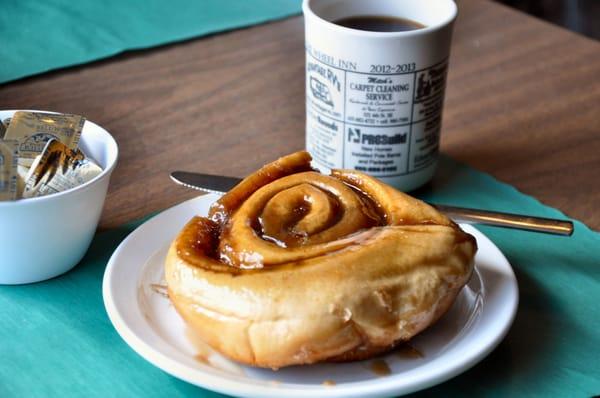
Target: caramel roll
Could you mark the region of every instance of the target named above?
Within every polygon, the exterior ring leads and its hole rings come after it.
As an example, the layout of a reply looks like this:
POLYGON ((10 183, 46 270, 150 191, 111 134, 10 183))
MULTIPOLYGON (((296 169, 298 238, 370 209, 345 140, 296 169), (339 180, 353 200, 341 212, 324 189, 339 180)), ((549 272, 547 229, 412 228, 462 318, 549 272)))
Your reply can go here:
POLYGON ((350 170, 335 170, 328 176, 311 170, 309 153, 299 152, 270 163, 248 177, 212 205, 208 217, 195 217, 186 225, 170 247, 165 268, 169 296, 178 311, 193 329, 211 346, 225 355, 246 364, 273 368, 328 360, 341 361, 368 358, 409 339, 436 321, 450 306, 471 275, 476 247, 475 240, 446 217, 428 205, 396 190, 365 174, 350 170))

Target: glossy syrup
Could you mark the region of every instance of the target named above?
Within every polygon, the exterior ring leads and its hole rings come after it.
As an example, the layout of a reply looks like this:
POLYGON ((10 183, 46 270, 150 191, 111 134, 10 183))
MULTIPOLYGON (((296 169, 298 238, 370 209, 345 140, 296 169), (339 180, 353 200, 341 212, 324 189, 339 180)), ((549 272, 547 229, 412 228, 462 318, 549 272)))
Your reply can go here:
POLYGON ((403 359, 419 359, 424 357, 423 353, 409 344, 405 343, 401 345, 396 349, 395 354, 399 357, 403 359))
POLYGON ((377 359, 373 361, 372 361, 369 367, 369 368, 372 372, 378 376, 383 377, 387 376, 391 374, 391 370, 388 364, 385 360, 381 359, 377 359))

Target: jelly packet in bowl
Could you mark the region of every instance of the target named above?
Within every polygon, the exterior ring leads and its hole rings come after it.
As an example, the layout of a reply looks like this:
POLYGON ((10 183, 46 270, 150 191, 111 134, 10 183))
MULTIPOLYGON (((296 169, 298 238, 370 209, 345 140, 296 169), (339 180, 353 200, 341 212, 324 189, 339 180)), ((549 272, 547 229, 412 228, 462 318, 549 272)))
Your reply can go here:
POLYGON ((13 115, 6 128, 4 139, 13 139, 19 141, 19 164, 26 166, 30 166, 34 160, 42 151, 49 140, 54 139, 60 141, 70 149, 77 149, 85 119, 84 117, 78 115, 64 114, 55 114, 39 112, 18 111, 13 115))
POLYGON ((26 177, 23 194, 23 198, 28 198, 47 195, 67 190, 83 184, 89 181, 101 173, 102 169, 96 164, 84 155, 80 149, 74 150, 70 149, 63 143, 55 139, 50 139, 44 148, 42 154, 35 159, 26 177))

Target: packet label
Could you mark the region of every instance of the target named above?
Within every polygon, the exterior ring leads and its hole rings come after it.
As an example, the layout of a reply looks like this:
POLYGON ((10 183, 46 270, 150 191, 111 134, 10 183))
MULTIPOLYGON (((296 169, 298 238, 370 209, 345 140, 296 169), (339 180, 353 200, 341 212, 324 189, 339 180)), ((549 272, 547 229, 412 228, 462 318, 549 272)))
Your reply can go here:
POLYGON ((18 154, 18 142, 15 140, 6 140, 0 139, 0 201, 11 200, 15 200, 17 195, 17 176, 18 154))
POLYGON ((19 143, 19 163, 26 166, 30 166, 33 162, 34 158, 42 152, 47 142, 53 139, 60 141, 70 149, 77 149, 85 119, 81 116, 65 114, 54 114, 35 112, 18 111, 12 117, 5 133, 5 139, 17 140, 19 143))

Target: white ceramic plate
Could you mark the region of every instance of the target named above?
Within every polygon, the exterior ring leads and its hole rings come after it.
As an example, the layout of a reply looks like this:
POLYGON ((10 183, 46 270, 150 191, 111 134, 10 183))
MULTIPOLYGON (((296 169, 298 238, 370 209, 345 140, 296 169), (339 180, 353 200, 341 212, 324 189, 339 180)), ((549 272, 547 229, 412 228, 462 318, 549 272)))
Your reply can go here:
POLYGON ((468 285, 462 290, 450 311, 434 326, 412 340, 411 344, 422 356, 392 353, 378 359, 385 361, 391 370, 389 375, 383 376, 374 371, 374 360, 350 363, 295 366, 276 371, 242 366, 208 349, 190 336, 186 326, 164 294, 163 262, 169 243, 189 219, 196 214, 206 214, 209 206, 218 196, 206 195, 185 202, 163 212, 141 225, 120 244, 109 261, 103 281, 103 296, 108 315, 119 334, 134 350, 151 363, 174 376, 201 387, 227 394, 250 397, 374 397, 404 394, 426 388, 442 382, 468 369, 486 356, 502 339, 512 323, 518 303, 518 289, 514 274, 507 260, 495 245, 479 231, 468 225, 462 227, 476 237, 479 248, 476 258, 476 269, 468 285))

